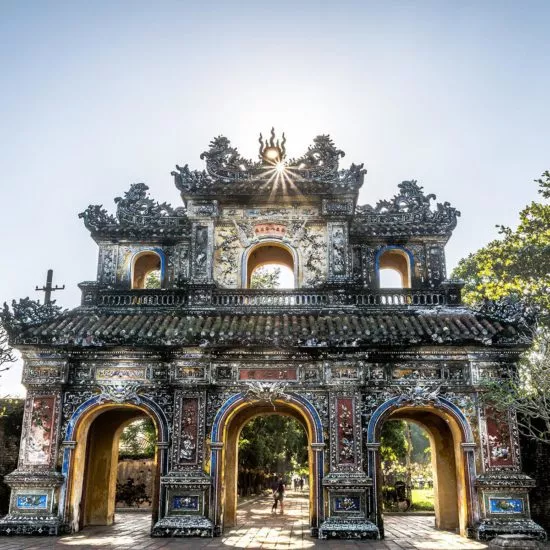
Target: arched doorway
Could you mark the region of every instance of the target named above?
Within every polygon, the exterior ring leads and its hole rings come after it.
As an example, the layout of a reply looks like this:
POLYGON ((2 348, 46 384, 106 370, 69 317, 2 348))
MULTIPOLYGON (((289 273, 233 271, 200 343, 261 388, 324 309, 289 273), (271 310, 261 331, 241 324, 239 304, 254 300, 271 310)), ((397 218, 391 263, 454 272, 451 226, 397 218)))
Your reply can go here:
POLYGON ((375 518, 382 535, 384 531, 384 523, 381 461, 379 449, 380 433, 385 422, 393 420, 405 420, 422 426, 428 434, 430 442, 434 491, 435 527, 439 529, 448 530, 467 536, 468 530, 475 522, 478 516, 473 483, 475 476, 475 469, 473 453, 473 437, 469 426, 465 418, 456 407, 441 397, 431 403, 411 404, 398 398, 394 398, 378 408, 373 415, 368 427, 368 439, 370 446, 369 466, 376 496, 374 506, 375 518))
POLYGON ((295 418, 304 428, 308 437, 309 475, 309 516, 311 529, 315 534, 323 518, 323 497, 322 493, 323 459, 324 446, 321 422, 317 413, 311 404, 299 395, 284 395, 284 397, 249 398, 244 394, 237 394, 223 405, 215 419, 211 435, 211 473, 213 485, 211 516, 219 535, 224 529, 235 525, 237 516, 238 445, 239 435, 243 427, 253 418, 262 415, 278 414, 295 418))
POLYGON ((243 279, 242 283, 244 288, 254 288, 254 274, 260 271, 274 267, 279 269, 280 273, 278 279, 279 284, 275 288, 296 288, 298 279, 297 264, 295 261, 295 253, 285 245, 278 241, 269 239, 254 246, 244 255, 243 270, 243 279))
MULTIPOLYGON (((84 404, 69 424, 67 435, 68 442, 63 459, 63 471, 67 479, 66 493, 61 496, 60 509, 64 511, 72 532, 76 532, 90 525, 112 525, 115 520, 116 488, 120 436, 125 427, 141 418, 150 418, 154 424, 158 441, 163 442, 166 438, 166 428, 152 409, 144 404, 96 403, 97 397, 90 403, 84 404)), ((147 516, 154 524, 159 518, 160 487, 160 477, 164 469, 164 451, 157 446, 154 459, 151 506, 151 517, 147 516)))

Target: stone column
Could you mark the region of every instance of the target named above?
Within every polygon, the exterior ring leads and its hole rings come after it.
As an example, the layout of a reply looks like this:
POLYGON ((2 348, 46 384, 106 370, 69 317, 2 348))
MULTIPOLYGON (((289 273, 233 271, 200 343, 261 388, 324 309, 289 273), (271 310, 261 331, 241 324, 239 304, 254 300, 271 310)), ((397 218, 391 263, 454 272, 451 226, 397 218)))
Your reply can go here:
POLYGON ((378 529, 368 518, 367 497, 368 490, 372 485, 372 481, 363 470, 361 417, 360 410, 360 394, 350 390, 334 390, 329 395, 330 418, 330 470, 323 480, 323 485, 328 494, 328 518, 320 525, 319 538, 376 539, 380 536, 378 529))
MULTIPOLYGON (((381 443, 367 443, 368 460, 367 464, 368 468, 368 474, 372 481, 372 485, 369 492, 368 511, 368 515, 369 519, 377 524, 380 530, 381 523, 379 520, 378 486, 379 481, 377 476, 378 460, 378 454, 380 450, 381 443)), ((379 532, 383 538, 383 530, 379 532)))
MULTIPOLYGON (((211 483, 210 477, 203 472, 205 428, 205 393, 201 391, 190 391, 183 389, 176 389, 174 395, 174 417, 171 447, 171 468, 167 475, 162 476, 160 482, 160 519, 153 527, 152 536, 164 537, 169 536, 196 536, 209 537, 213 535, 213 523, 207 518, 208 510, 208 493, 211 483)), ((168 450, 163 448, 159 458, 163 464, 168 450)))
POLYGON ((61 392, 59 388, 41 388, 29 385, 25 406, 18 468, 4 478, 11 489, 9 514, 0 520, 0 534, 36 535, 57 534, 61 531, 61 519, 58 514, 59 490, 65 478, 55 470, 57 458, 61 402, 61 392))
POLYGON ((540 540, 546 540, 545 530, 533 521, 530 516, 528 492, 535 484, 533 479, 521 472, 518 429, 514 411, 510 410, 507 415, 497 411, 487 404, 480 408, 480 430, 482 457, 482 473, 477 476, 475 483, 478 490, 479 521, 474 528, 474 536, 479 540, 489 540, 501 534, 523 534, 532 536, 540 540))

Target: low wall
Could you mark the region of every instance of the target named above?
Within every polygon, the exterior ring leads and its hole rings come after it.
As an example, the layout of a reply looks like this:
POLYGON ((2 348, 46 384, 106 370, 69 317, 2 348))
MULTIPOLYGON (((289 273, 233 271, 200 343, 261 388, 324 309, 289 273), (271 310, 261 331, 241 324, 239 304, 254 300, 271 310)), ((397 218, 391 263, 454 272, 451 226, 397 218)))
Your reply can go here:
MULTIPOLYGON (((138 485, 142 483, 145 485, 145 493, 151 500, 153 488, 153 480, 155 467, 155 463, 154 459, 148 458, 143 459, 127 458, 121 458, 118 463, 117 482, 123 484, 131 477, 134 481, 134 485, 138 485)), ((125 508, 129 506, 126 503, 117 501, 117 508, 125 508)), ((144 503, 139 508, 148 508, 151 504, 144 503)))

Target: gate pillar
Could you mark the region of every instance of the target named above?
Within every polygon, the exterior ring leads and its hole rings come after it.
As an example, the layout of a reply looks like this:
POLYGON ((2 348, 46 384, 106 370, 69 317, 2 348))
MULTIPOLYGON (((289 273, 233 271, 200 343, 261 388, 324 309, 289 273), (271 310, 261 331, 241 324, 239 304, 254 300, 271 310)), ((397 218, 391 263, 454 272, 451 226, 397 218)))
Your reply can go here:
POLYGON ((17 469, 3 478, 11 489, 9 512, 4 518, 0 519, 0 534, 9 535, 55 535, 61 531, 62 521, 58 514, 59 489, 64 483, 64 476, 55 470, 58 447, 58 439, 61 399, 61 393, 57 390, 42 391, 31 387, 26 397, 21 444, 17 469))
POLYGON ((330 411, 330 472, 324 477, 323 485, 328 495, 327 519, 319 527, 319 538, 372 539, 379 539, 379 531, 376 525, 368 519, 367 495, 372 486, 372 480, 363 470, 361 417, 360 410, 360 393, 334 391, 329 395, 330 411))

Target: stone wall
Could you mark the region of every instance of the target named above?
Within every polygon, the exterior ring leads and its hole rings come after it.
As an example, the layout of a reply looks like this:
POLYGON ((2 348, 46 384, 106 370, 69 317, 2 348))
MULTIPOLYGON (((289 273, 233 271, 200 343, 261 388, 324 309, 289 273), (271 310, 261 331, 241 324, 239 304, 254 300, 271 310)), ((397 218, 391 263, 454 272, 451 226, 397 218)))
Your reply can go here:
POLYGON ((522 436, 521 443, 521 447, 523 467, 524 472, 533 478, 536 482, 536 486, 530 493, 530 503, 532 519, 548 531, 550 531, 550 443, 541 443, 522 436))
MULTIPOLYGON (((151 458, 138 459, 130 458, 123 458, 118 462, 117 479, 117 483, 125 483, 130 478, 134 479, 134 484, 138 485, 142 483, 145 485, 145 492, 148 497, 152 499, 153 491, 153 480, 155 468, 155 460, 151 458)), ((126 502, 117 502, 117 508, 123 508, 127 507, 126 502)), ((150 507, 150 503, 145 503, 139 507, 146 508, 150 507)))
POLYGON ((10 489, 3 481, 4 476, 16 469, 18 458, 23 415, 24 399, 1 398, 0 401, 0 506, 0 516, 8 513, 10 489))

